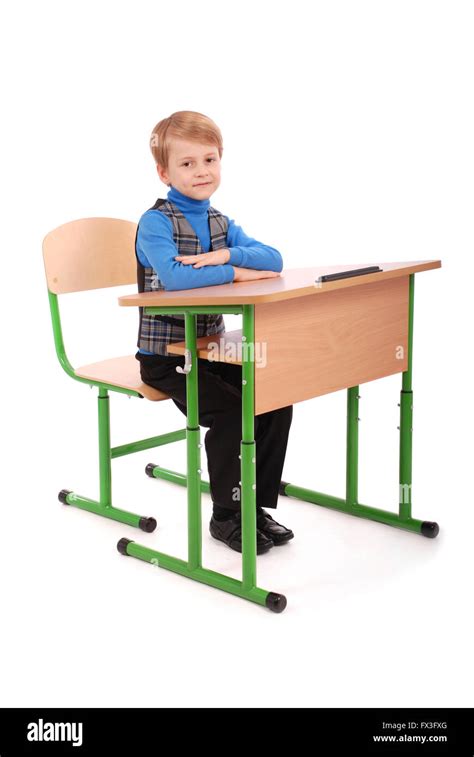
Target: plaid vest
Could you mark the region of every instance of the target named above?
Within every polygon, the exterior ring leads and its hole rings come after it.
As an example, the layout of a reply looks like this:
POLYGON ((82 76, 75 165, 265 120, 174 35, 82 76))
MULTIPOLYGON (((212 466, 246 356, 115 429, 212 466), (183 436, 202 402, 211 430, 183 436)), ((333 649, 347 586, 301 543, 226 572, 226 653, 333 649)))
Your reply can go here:
MULTIPOLYGON (((167 344, 185 340, 184 317, 157 315, 145 315, 141 306, 139 312, 139 329, 137 345, 140 349, 162 355, 167 355, 167 344)), ((203 253, 199 239, 194 230, 182 212, 171 201, 159 198, 150 210, 158 210, 163 213, 171 220, 173 228, 173 238, 178 250, 179 255, 195 255, 203 253)), ((227 231, 227 219, 218 211, 209 206, 208 212, 210 235, 210 250, 214 251, 226 247, 227 231)), ((135 241, 135 252, 137 260, 137 279, 139 292, 159 291, 165 288, 154 269, 150 267, 144 267, 138 258, 136 244, 138 229, 135 241)), ((199 315, 196 318, 197 337, 222 333, 226 330, 222 314, 199 315)))

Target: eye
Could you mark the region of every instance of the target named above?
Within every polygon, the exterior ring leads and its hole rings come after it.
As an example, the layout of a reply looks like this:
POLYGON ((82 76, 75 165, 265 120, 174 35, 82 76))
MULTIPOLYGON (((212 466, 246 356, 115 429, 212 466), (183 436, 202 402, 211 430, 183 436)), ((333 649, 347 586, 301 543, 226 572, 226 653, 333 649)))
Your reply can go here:
MULTIPOLYGON (((188 161, 182 164, 184 167, 188 167, 186 166, 190 165, 190 161, 188 161)), ((215 161, 216 159, 212 157, 206 159, 209 161, 215 161)))

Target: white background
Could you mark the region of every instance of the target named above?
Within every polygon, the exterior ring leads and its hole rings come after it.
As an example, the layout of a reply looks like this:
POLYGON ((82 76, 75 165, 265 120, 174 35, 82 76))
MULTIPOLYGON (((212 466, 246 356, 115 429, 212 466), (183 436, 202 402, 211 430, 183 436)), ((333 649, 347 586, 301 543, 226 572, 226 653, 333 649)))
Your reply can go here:
MULTIPOLYGON (((473 706, 472 587, 473 574, 472 429, 473 117, 473 5, 468 2, 405 1, 319 2, 264 0, 256 2, 50 2, 19 2, 2 11, 0 49, 3 76, 1 162, 2 192, 2 473, 0 569, 1 593, 0 706, 473 706), (41 250, 42 238, 54 227, 78 217, 109 216, 135 220, 168 190, 158 180, 148 146, 149 132, 160 119, 182 108, 206 113, 218 123, 224 136, 223 184, 210 201, 253 236, 281 250, 286 267, 441 258, 444 267, 415 277, 413 516, 440 522, 440 536, 433 540, 281 497, 277 518, 295 530, 294 542, 258 558, 259 586, 288 596, 288 608, 282 615, 117 553, 116 542, 122 536, 185 557, 185 490, 145 477, 144 466, 151 461, 184 472, 184 442, 112 462, 115 505, 158 518, 159 528, 151 535, 58 504, 57 493, 63 487, 94 498, 98 493, 96 393, 63 374, 55 356, 41 250)), ((344 490, 345 392, 296 405, 284 473, 286 481, 342 496, 344 490)), ((398 409, 400 376, 361 386, 360 500, 367 504, 396 510, 398 481, 398 409)), ((135 351, 137 313, 117 307, 117 290, 61 297, 66 347, 73 366, 135 351)), ((184 427, 184 418, 171 402, 158 404, 111 395, 113 445, 184 427)), ((240 556, 208 536, 210 497, 203 496, 204 564, 238 577, 240 556)))

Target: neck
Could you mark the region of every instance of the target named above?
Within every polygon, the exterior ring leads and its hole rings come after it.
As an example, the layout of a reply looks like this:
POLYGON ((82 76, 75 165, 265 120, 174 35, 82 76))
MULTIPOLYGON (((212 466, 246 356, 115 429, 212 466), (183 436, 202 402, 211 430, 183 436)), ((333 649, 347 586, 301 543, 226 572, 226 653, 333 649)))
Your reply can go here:
POLYGON ((182 193, 173 186, 172 186, 168 193, 167 198, 181 209, 184 207, 188 210, 207 210, 210 205, 210 199, 199 200, 191 198, 182 193))

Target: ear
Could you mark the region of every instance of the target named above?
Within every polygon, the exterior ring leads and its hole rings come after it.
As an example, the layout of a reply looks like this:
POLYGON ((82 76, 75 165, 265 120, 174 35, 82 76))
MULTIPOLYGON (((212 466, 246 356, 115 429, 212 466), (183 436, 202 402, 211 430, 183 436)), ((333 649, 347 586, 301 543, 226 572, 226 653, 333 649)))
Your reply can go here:
POLYGON ((165 184, 169 186, 169 177, 167 171, 159 164, 156 165, 156 166, 159 177, 161 181, 165 184))

